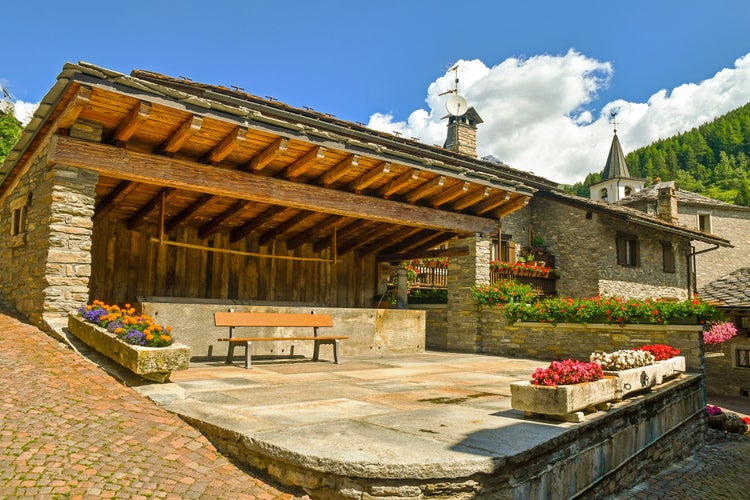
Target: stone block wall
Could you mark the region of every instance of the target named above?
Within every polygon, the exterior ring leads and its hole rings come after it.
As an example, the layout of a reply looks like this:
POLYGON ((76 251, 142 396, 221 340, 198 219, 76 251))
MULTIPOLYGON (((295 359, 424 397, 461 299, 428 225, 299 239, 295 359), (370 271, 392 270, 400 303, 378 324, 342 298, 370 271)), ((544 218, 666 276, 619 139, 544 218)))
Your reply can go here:
POLYGON ((619 218, 610 217, 540 196, 535 196, 526 208, 503 218, 503 233, 513 234, 513 241, 517 240, 515 232, 521 231, 520 239, 528 238, 529 233, 542 238, 561 272, 557 285, 558 294, 576 297, 592 297, 600 294, 642 298, 646 296, 685 299, 689 297, 687 257, 689 253, 689 240, 626 222, 619 218), (639 236, 640 265, 636 267, 620 266, 617 262, 616 235, 619 230, 639 236), (674 273, 664 273, 663 267, 662 241, 669 241, 674 247, 676 268, 674 273))
POLYGON ((451 352, 480 352, 478 343, 479 339, 478 326, 476 319, 476 308, 471 292, 471 288, 478 283, 489 282, 490 239, 480 236, 451 240, 450 249, 466 248, 466 255, 451 256, 447 281, 448 297, 448 310, 446 320, 447 325, 446 342, 446 349, 451 352))
POLYGON ((98 173, 60 165, 47 166, 42 153, 21 180, 1 208, 0 237, 0 257, 5 265, 0 280, 0 298, 26 316, 38 326, 44 327, 48 321, 64 320, 69 312, 88 301, 88 281, 91 274, 91 260, 90 253, 94 211, 95 189, 98 173), (26 206, 26 231, 19 237, 10 238, 10 224, 12 209, 25 201, 26 206))
POLYGON ((520 322, 510 326, 497 308, 482 308, 479 313, 480 330, 478 343, 481 353, 544 360, 558 360, 570 358, 588 361, 591 352, 609 352, 637 347, 646 344, 666 344, 679 349, 686 359, 687 370, 701 371, 702 342, 701 337, 702 325, 627 325, 623 327, 603 324, 559 324, 555 326, 542 323, 520 322))
POLYGON ((441 304, 439 305, 428 305, 410 306, 410 309, 423 309, 426 315, 425 322, 426 322, 425 329, 425 346, 427 350, 447 351, 447 305, 441 304))
POLYGON ((750 396, 750 368, 738 366, 737 350, 750 350, 750 338, 743 335, 739 335, 722 344, 715 346, 706 346, 705 370, 708 393, 736 397, 745 397, 750 396))

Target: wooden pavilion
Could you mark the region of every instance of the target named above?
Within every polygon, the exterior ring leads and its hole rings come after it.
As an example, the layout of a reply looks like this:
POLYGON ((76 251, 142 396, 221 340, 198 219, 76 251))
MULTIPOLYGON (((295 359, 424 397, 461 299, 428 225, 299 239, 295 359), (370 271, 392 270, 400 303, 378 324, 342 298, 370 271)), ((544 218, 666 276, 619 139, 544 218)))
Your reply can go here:
POLYGON ((118 304, 146 296, 316 303, 336 307, 368 307, 381 289, 383 263, 439 255, 432 249, 456 237, 497 233, 500 218, 526 205, 536 186, 555 187, 550 181, 511 168, 372 129, 308 109, 294 108, 270 98, 264 99, 236 90, 138 70, 126 75, 85 63, 66 65, 0 172, 0 206, 7 221, 2 238, 9 238, 2 251, 18 272, 0 281, 3 297, 28 315, 41 314, 95 298, 118 304), (61 221, 54 221, 55 205, 63 204, 61 221), (42 281, 36 285, 19 275, 23 272, 42 281), (30 298, 24 299, 18 289, 27 286, 30 298), (90 187, 94 196, 82 194, 90 187))

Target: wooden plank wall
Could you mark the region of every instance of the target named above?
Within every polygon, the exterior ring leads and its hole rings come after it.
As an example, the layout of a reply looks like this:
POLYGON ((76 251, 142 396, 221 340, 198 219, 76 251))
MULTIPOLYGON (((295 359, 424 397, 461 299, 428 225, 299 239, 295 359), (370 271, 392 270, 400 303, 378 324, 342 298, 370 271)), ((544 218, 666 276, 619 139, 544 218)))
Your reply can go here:
MULTIPOLYGON (((297 261, 237 255, 164 245, 149 241, 159 235, 156 226, 145 224, 135 231, 127 230, 127 222, 106 217, 95 221, 92 245, 92 276, 90 282, 91 300, 98 299, 114 304, 135 302, 137 296, 163 296, 179 298, 202 298, 313 303, 337 307, 370 307, 377 288, 374 255, 362 259, 353 252, 338 256, 339 261, 336 266, 323 262, 297 261)), ((181 227, 172 234, 172 240, 188 244, 266 254, 330 259, 329 249, 314 255, 311 245, 305 244, 292 251, 287 251, 285 241, 276 241, 260 248, 256 238, 251 236, 231 245, 228 234, 218 233, 204 241, 199 239, 195 228, 181 227)))

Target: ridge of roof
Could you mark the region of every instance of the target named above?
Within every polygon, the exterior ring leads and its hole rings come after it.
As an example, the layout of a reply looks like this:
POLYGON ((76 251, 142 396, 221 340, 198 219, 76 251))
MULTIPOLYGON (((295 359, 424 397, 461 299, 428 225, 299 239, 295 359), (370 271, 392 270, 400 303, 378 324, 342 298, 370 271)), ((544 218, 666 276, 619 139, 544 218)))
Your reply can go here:
POLYGON ((732 247, 730 241, 721 237, 679 224, 668 222, 640 210, 627 206, 598 201, 558 191, 548 191, 540 190, 536 196, 546 196, 557 199, 562 202, 584 207, 643 226, 665 231, 687 237, 691 239, 725 247, 732 247))
MULTIPOLYGON (((729 203, 702 195, 694 192, 676 188, 675 193, 679 204, 713 206, 736 210, 750 210, 750 207, 746 207, 729 203)), ((640 201, 654 201, 658 200, 658 194, 659 186, 666 183, 661 182, 651 185, 627 197, 617 201, 615 204, 622 205, 628 205, 640 201)))
POLYGON ((731 307, 746 308, 750 307, 750 267, 740 268, 710 283, 698 290, 699 296, 708 303, 721 307, 731 307))

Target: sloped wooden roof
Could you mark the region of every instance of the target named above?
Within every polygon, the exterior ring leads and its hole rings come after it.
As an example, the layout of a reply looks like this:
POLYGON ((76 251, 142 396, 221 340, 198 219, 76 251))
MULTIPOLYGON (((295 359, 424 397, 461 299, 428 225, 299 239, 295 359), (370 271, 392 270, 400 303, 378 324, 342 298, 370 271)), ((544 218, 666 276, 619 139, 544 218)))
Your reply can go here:
POLYGON ((336 227, 338 253, 354 250, 396 258, 425 251, 457 235, 494 232, 499 218, 526 205, 536 186, 554 188, 554 183, 537 176, 373 130, 306 109, 302 110, 235 90, 139 71, 127 75, 83 63, 67 64, 0 171, 0 203, 6 199, 36 156, 46 151, 47 160, 98 171, 96 216, 108 215, 128 221, 128 228, 137 229, 142 223, 163 223, 167 233, 181 225, 195 226, 203 239, 224 231, 235 241, 252 233, 264 244, 282 238, 290 249, 309 242, 319 249, 330 243, 329 233, 336 227), (72 125, 92 122, 103 126, 102 143, 69 136, 72 125))

